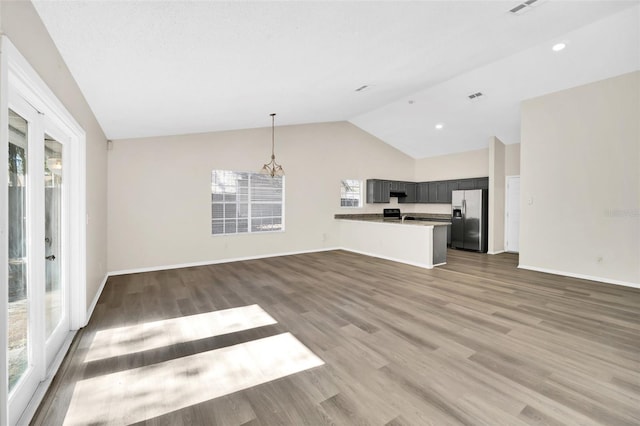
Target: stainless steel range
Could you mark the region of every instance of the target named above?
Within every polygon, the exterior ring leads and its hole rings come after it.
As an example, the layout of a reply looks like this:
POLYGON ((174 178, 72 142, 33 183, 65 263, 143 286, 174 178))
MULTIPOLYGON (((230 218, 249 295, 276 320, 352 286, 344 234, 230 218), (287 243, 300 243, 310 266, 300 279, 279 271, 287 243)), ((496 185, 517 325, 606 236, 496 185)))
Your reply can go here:
POLYGON ((401 219, 401 214, 400 209, 394 208, 386 208, 384 209, 383 210, 383 219, 387 220, 400 219, 401 219))

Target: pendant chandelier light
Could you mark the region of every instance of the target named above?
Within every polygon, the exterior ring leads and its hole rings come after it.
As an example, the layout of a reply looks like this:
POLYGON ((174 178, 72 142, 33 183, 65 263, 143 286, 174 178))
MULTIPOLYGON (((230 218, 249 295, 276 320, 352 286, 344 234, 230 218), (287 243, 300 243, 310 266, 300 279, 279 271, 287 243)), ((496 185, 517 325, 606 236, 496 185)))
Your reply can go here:
POLYGON ((271 113, 270 115, 272 119, 272 150, 271 161, 268 163, 263 165, 261 172, 265 174, 269 174, 271 177, 280 176, 284 176, 284 171, 281 165, 278 164, 275 160, 274 146, 275 146, 274 138, 275 118, 276 113, 271 113))

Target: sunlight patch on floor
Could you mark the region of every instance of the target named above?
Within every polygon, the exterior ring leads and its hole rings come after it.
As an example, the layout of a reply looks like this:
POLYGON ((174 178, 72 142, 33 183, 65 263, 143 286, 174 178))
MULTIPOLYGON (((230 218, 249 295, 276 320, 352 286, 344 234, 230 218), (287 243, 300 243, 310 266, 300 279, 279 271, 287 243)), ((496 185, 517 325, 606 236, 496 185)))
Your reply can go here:
POLYGON ((289 332, 265 338, 147 366, 91 378, 77 383, 65 421, 65 425, 110 424, 129 424, 149 419, 196 404, 325 364, 289 332))
POLYGON ((181 343, 232 333, 278 323, 257 304, 235 308, 157 321, 136 325, 103 330, 97 332, 85 359, 88 362, 150 350, 181 343))

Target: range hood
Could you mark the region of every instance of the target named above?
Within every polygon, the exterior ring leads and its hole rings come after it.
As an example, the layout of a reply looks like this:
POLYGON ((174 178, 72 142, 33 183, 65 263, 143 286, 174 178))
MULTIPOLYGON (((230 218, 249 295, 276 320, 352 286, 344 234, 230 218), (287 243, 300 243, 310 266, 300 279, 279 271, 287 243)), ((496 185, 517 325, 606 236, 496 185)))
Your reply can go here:
POLYGON ((406 197, 407 195, 405 191, 396 191, 392 190, 391 192, 390 190, 390 197, 406 197))

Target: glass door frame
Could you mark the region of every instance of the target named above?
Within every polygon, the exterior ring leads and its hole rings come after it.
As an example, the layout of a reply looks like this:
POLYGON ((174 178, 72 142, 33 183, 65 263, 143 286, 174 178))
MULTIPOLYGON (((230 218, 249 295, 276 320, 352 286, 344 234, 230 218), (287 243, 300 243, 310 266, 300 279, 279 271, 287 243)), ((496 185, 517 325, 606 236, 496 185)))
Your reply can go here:
MULTIPOLYGON (((9 407, 16 406, 22 406, 26 407, 39 382, 43 380, 46 372, 46 364, 44 346, 40 343, 44 341, 44 310, 39 308, 44 305, 44 292, 39 289, 39 284, 44 282, 44 244, 33 244, 38 241, 44 241, 44 171, 42 166, 44 162, 44 141, 40 142, 39 137, 43 134, 41 118, 36 110, 10 88, 9 93, 9 109, 26 120, 28 124, 26 157, 27 161, 26 176, 26 231, 27 265, 26 269, 27 283, 26 295, 27 311, 27 367, 9 395, 9 407)), ((18 421, 15 413, 9 413, 10 424, 18 421)))
MULTIPOLYGON (((60 252, 55 255, 60 259, 61 281, 63 293, 62 298, 63 305, 62 316, 50 335, 46 334, 47 325, 46 320, 46 313, 43 319, 45 326, 45 358, 48 368, 62 344, 70 328, 69 293, 69 285, 68 280, 69 274, 70 260, 68 255, 69 251, 69 215, 67 214, 69 209, 69 193, 67 189, 67 168, 68 157, 67 153, 68 143, 68 135, 61 129, 56 126, 48 117, 44 116, 43 125, 43 133, 45 137, 49 135, 63 146, 62 157, 61 161, 63 166, 62 172, 63 180, 61 198, 61 212, 60 216, 61 222, 61 243, 60 252)), ((46 184, 42 194, 38 194, 41 199, 45 201, 46 184)), ((47 237, 43 219, 43 242, 47 237)), ((43 157, 45 157, 44 150, 44 141, 43 144, 43 157)), ((45 288, 44 297, 48 297, 45 288)), ((41 161, 40 166, 42 167, 45 161, 41 161)), ((43 173, 43 183, 44 181, 44 171, 43 173)), ((47 255, 46 251, 43 255, 47 255)))
MULTIPOLYGON (((88 320, 88 304, 86 298, 86 226, 88 219, 86 212, 86 133, 28 62, 21 54, 6 35, 1 35, 0 40, 0 164, 8 164, 8 115, 10 91, 21 98, 49 120, 53 127, 61 130, 69 136, 65 146, 67 159, 65 173, 67 181, 66 188, 68 195, 68 247, 67 251, 69 290, 69 328, 65 342, 70 342, 73 331, 85 326, 88 320)), ((44 391, 39 388, 30 401, 24 413, 13 413, 9 413, 8 374, 8 292, 4 289, 0 293, 0 369, 0 426, 8 425, 22 414, 21 422, 29 419, 44 395, 44 391)), ((8 275, 8 218, 6 206, 0 209, 0 280, 6 282, 8 275)), ((48 358, 43 343, 41 356, 46 360, 44 371, 39 371, 41 380, 46 378, 48 382, 59 366, 66 351, 64 346, 53 360, 48 358)), ((0 205, 8 206, 8 177, 6 172, 0 174, 0 205)), ((40 253, 34 251, 33 256, 44 255, 44 244, 41 244, 40 253)), ((43 162, 39 162, 40 174, 44 180, 43 162)), ((42 328, 44 331, 44 313, 38 321, 42 321, 42 328)), ((42 223, 42 241, 44 243, 44 223, 42 223)), ((44 209, 44 198, 42 198, 40 207, 44 209)), ((44 333, 41 342, 45 339, 44 333)))

